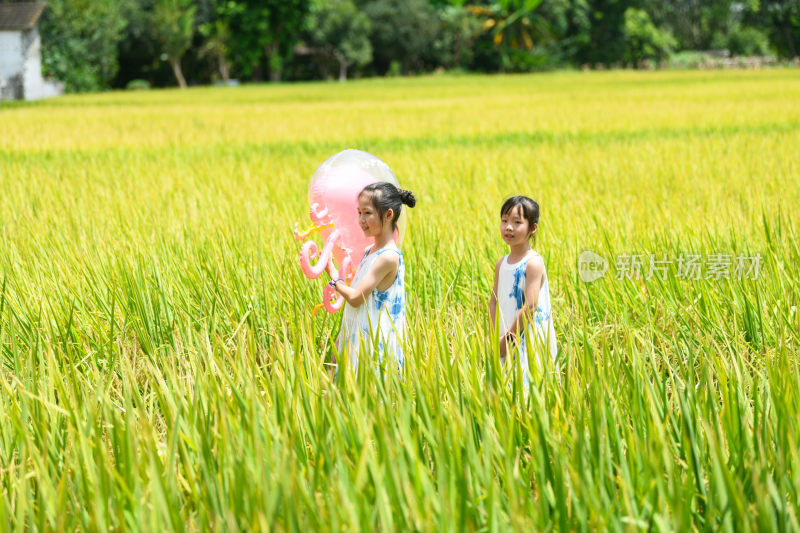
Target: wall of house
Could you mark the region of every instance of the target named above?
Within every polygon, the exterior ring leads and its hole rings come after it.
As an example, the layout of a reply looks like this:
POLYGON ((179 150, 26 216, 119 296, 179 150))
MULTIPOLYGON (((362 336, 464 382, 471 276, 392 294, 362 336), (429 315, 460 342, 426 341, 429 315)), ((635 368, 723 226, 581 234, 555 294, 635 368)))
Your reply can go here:
POLYGON ((63 93, 63 83, 55 83, 43 78, 41 70, 41 40, 37 28, 35 28, 27 31, 0 31, 0 99, 16 99, 35 100, 59 95, 63 93))
POLYGON ((63 93, 63 84, 56 84, 44 79, 42 75, 41 64, 41 41, 37 28, 23 32, 22 43, 25 54, 24 72, 23 76, 24 96, 25 100, 35 100, 59 95, 63 93))
POLYGON ((0 31, 0 99, 9 99, 22 98, 23 89, 22 82, 22 74, 24 67, 23 43, 20 31, 0 31))

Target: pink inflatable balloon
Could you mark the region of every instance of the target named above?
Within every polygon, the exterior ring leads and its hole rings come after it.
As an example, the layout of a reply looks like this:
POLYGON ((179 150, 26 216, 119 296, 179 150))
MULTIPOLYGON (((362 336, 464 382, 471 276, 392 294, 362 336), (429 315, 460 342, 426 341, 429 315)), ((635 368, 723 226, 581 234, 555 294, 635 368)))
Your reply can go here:
POLYGON ((337 264, 342 265, 345 258, 350 257, 352 262, 357 266, 360 262, 365 248, 370 244, 371 239, 365 236, 359 224, 357 208, 358 204, 358 195, 366 186, 376 181, 373 176, 358 168, 336 167, 311 183, 309 190, 309 201, 310 205, 324 206, 328 216, 328 220, 334 227, 321 230, 322 239, 327 243, 334 237, 335 246, 333 254, 337 264), (341 234, 340 238, 333 236, 337 231, 341 234))
MULTIPOLYGON (((367 185, 379 181, 387 181, 399 187, 397 180, 388 165, 374 155, 358 150, 345 150, 329 158, 317 169, 312 177, 308 194, 312 226, 302 233, 295 227, 295 236, 298 241, 308 240, 313 233, 320 232, 324 244, 321 254, 316 242, 310 239, 302 245, 299 258, 302 271, 307 278, 314 279, 321 275, 331 257, 340 265, 339 276, 350 284, 367 246, 372 243, 372 239, 365 236, 359 224, 357 211, 358 195, 367 185)), ((323 290, 323 302, 320 306, 333 313, 339 310, 344 300, 327 284, 323 290)), ((401 246, 405 227, 405 209, 401 214, 394 240, 401 246)))
POLYGON ((317 258, 318 252, 318 246, 316 242, 312 240, 308 241, 302 246, 300 256, 301 267, 305 276, 311 279, 315 279, 321 275, 325 268, 333 252, 334 247, 341 239, 341 231, 335 230, 325 237, 326 243, 321 255, 316 265, 311 265, 309 260, 317 258))

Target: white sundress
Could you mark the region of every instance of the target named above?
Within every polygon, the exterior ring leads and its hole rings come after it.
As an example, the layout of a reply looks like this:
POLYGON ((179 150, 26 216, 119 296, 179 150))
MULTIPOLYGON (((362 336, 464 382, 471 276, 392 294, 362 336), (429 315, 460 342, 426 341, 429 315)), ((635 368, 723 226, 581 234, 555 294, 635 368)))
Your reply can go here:
MULTIPOLYGON (((509 347, 509 354, 518 355, 518 360, 523 373, 523 383, 528 384, 531 378, 528 358, 527 337, 530 336, 532 345, 537 356, 535 361, 541 365, 538 354, 547 351, 555 362, 557 350, 555 333, 551 315, 552 311, 547 273, 545 268, 542 285, 539 291, 537 306, 534 316, 534 324, 529 323, 526 330, 513 347, 509 347)), ((523 260, 513 264, 508 263, 508 254, 503 258, 498 276, 497 298, 499 322, 498 327, 500 333, 507 331, 525 302, 526 276, 526 267, 529 260, 541 255, 532 250, 523 260)))
POLYGON ((360 352, 362 349, 371 354, 373 346, 378 345, 377 362, 381 364, 386 353, 393 357, 400 370, 403 366, 404 360, 402 348, 405 322, 404 265, 402 252, 392 243, 374 252, 369 247, 360 263, 352 283, 353 288, 357 286, 379 256, 385 253, 396 253, 400 256, 397 275, 391 286, 385 291, 374 289, 358 308, 345 303, 341 331, 338 343, 338 349, 340 353, 346 352, 353 372, 357 370, 360 352))

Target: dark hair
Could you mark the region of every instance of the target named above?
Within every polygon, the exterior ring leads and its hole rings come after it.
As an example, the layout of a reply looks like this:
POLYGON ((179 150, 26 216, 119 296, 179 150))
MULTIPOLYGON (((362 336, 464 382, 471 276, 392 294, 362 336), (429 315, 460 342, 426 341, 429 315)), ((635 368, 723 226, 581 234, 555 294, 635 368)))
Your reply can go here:
POLYGON ((392 230, 396 228, 397 221, 400 215, 403 203, 413 208, 416 204, 416 200, 413 194, 409 191, 400 189, 388 182, 376 182, 365 187, 360 194, 368 192, 371 193, 371 202, 376 209, 378 215, 382 220, 384 215, 389 209, 393 209, 392 230))
MULTIPOLYGON (((505 201, 501 208, 500 215, 502 216, 507 215, 518 206, 521 208, 523 218, 527 220, 529 224, 529 228, 532 228, 534 224, 538 224, 540 212, 538 203, 530 198, 525 196, 518 195, 510 198, 505 201)), ((535 244, 535 234, 533 237, 535 244)))

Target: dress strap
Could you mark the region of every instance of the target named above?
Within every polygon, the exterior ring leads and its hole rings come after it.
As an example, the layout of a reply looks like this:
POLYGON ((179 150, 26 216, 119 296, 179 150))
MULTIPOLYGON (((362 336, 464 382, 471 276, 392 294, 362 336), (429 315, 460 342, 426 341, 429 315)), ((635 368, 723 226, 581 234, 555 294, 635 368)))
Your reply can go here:
POLYGON ((401 256, 402 256, 402 252, 400 250, 396 248, 384 247, 376 252, 375 255, 378 256, 387 251, 392 251, 397 253, 401 256))
POLYGON ((517 262, 512 264, 508 260, 509 255, 503 256, 503 263, 500 265, 505 268, 517 270, 521 267, 525 267, 530 259, 530 256, 527 256, 517 262))

